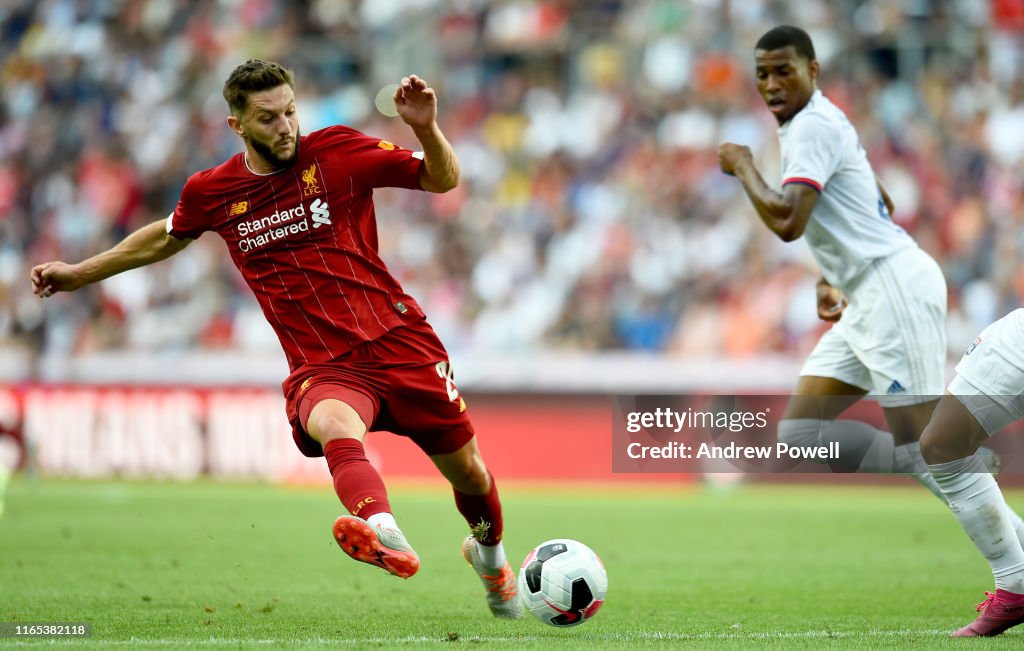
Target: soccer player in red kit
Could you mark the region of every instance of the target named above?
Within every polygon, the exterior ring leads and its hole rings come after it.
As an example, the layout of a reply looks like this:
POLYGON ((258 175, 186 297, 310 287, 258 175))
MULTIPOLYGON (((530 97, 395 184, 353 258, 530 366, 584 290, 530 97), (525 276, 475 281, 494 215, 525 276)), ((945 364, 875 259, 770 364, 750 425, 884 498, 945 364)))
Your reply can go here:
POLYGON ((337 518, 332 532, 341 548, 352 557, 407 579, 418 571, 420 560, 396 524, 382 479, 366 458, 362 441, 367 431, 386 430, 408 437, 424 451, 453 486, 456 506, 472 530, 461 551, 485 584, 488 605, 496 617, 520 617, 515 579, 501 544, 503 521, 496 485, 479 452, 464 400, 456 387, 446 351, 426 321, 422 309, 394 279, 379 256, 372 190, 377 187, 397 187, 443 193, 457 186, 460 166, 436 121, 437 101, 434 91, 415 75, 404 78, 393 96, 399 114, 422 145, 422 155, 340 125, 300 136, 292 72, 275 63, 252 59, 233 71, 224 85, 229 127, 243 140, 245 150, 218 166, 192 175, 186 183, 173 214, 140 229, 109 250, 75 264, 48 262, 31 269, 32 290, 41 297, 76 289, 133 268, 160 261, 183 249, 208 229, 219 233, 279 338, 292 371, 283 384, 295 444, 307 456, 325 456, 338 496, 348 513, 337 518))

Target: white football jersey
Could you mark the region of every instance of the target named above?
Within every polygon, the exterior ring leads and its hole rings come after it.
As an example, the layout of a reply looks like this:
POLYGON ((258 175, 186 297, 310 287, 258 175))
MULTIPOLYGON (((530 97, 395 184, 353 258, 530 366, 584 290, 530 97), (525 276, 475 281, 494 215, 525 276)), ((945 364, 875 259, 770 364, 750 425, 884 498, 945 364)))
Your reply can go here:
POLYGON ((816 90, 807 105, 778 130, 782 160, 782 184, 803 183, 816 189, 820 194, 811 214, 803 236, 807 241, 825 279, 834 287, 845 288, 874 260, 918 245, 905 231, 893 222, 878 188, 876 178, 855 130, 843 112, 825 97, 820 90, 816 90))

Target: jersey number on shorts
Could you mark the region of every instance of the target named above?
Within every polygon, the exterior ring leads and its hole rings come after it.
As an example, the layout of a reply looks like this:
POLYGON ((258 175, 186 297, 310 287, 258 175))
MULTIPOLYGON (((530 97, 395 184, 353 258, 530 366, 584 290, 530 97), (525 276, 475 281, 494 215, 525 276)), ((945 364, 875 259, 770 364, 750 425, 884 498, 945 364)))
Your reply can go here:
POLYGON ((453 370, 447 361, 441 361, 436 364, 435 368, 438 375, 444 381, 447 394, 450 401, 455 403, 459 398, 459 392, 454 382, 453 370))

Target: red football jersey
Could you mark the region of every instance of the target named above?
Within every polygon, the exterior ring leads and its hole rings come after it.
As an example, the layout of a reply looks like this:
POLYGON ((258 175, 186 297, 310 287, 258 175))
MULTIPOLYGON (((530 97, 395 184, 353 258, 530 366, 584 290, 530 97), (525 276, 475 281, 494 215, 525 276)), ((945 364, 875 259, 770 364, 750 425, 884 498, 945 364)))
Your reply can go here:
POLYGON ((304 365, 328 362, 361 343, 376 339, 392 329, 424 317, 421 308, 401 287, 378 255, 378 242, 372 190, 377 187, 419 188, 420 159, 407 150, 343 126, 334 126, 300 137, 296 164, 271 174, 259 176, 248 169, 242 152, 218 166, 192 175, 185 185, 174 213, 168 218, 167 231, 177 238, 195 238, 208 230, 216 231, 226 242, 234 262, 258 300, 283 347, 292 372, 304 365))

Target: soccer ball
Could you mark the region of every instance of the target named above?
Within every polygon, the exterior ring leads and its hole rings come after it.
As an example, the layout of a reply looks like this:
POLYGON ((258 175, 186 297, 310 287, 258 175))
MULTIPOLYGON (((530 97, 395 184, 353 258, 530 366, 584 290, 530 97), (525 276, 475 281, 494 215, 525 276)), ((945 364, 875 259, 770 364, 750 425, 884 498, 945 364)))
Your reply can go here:
POLYGON ((587 546, 577 541, 568 539, 556 539, 542 543, 529 552, 522 564, 518 579, 518 590, 524 607, 542 622, 557 627, 575 626, 593 617, 604 602, 608 584, 606 571, 599 557, 587 546))

